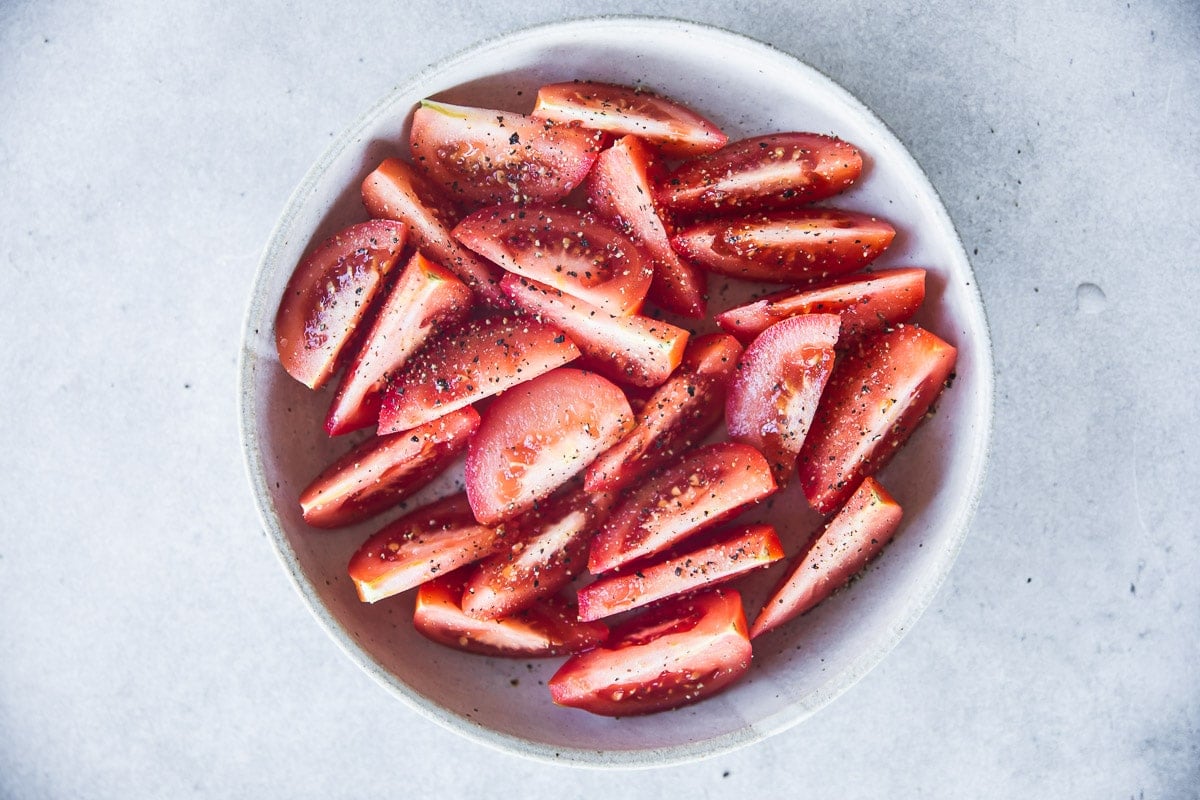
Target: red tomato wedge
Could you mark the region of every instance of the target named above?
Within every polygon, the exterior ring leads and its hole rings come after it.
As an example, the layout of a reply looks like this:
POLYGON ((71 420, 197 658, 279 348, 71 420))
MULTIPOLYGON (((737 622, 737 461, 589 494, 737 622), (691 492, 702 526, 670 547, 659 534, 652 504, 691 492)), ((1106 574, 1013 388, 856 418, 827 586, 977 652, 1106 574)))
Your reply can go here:
POLYGON ((631 236, 643 244, 653 260, 654 281, 650 288, 650 296, 655 304, 670 312, 701 319, 706 315, 707 276, 702 270, 680 258, 671 245, 666 224, 655 202, 652 175, 660 170, 652 154, 636 137, 626 136, 600 154, 587 182, 588 203, 601 216, 613 221, 631 236))
POLYGON ((484 619, 508 615, 527 607, 539 598, 554 595, 585 568, 589 541, 616 498, 613 493, 594 493, 576 489, 542 504, 506 525, 513 545, 483 560, 468 573, 461 605, 468 616, 484 619))
POLYGON ((414 161, 455 199, 477 204, 513 202, 553 202, 561 199, 584 180, 606 138, 603 134, 573 126, 558 125, 512 112, 466 107, 423 99, 413 116, 410 135, 410 147, 414 161))
POLYGON ((740 596, 734 589, 717 590, 667 603, 613 629, 607 641, 595 649, 570 657, 548 682, 554 703, 607 716, 630 716, 674 708, 712 696, 737 680, 748 670, 753 656, 740 596))
POLYGON ((435 501, 392 522, 370 537, 351 558, 348 569, 361 601, 373 603, 415 587, 436 576, 447 573, 485 557, 503 546, 506 541, 501 531, 478 523, 473 516, 465 494, 457 494, 435 501))
POLYGON ((422 585, 417 593, 413 622, 419 633, 436 642, 453 648, 484 655, 517 658, 548 657, 586 650, 596 646, 607 638, 608 628, 601 623, 577 621, 577 609, 556 597, 545 600, 513 615, 492 620, 480 620, 465 614, 459 606, 463 593, 463 580, 460 572, 432 580, 422 585))
POLYGON ((553 287, 592 304, 613 315, 628 315, 640 309, 653 277, 652 262, 642 247, 608 224, 579 209, 559 206, 533 207, 506 204, 479 210, 465 218, 453 231, 454 235, 471 250, 512 272, 553 287))
POLYGON ((388 293, 363 342, 344 375, 325 422, 326 430, 332 437, 377 423, 381 396, 389 375, 397 372, 427 338, 442 326, 456 321, 466 314, 471 304, 471 291, 450 273, 418 253, 414 254, 388 293))
POLYGON ((534 317, 563 330, 586 357, 588 366, 612 379, 637 386, 656 386, 665 381, 681 361, 689 335, 688 330, 641 315, 614 316, 560 291, 516 275, 507 275, 502 281, 502 290, 523 310, 534 317))
POLYGON ((702 529, 718 524, 732 517, 748 506, 772 494, 777 488, 766 459, 754 448, 740 443, 724 442, 692 450, 672 466, 654 475, 631 492, 617 505, 591 543, 588 565, 590 573, 599 574, 662 551, 702 529))
POLYGON ((747 347, 738 363, 726 400, 726 421, 731 438, 757 448, 768 459, 777 483, 784 485, 795 469, 797 455, 807 435, 820 398, 833 368, 840 318, 833 314, 813 314, 789 318, 769 327, 747 347))
POLYGON ((511 316, 492 316, 465 322, 437 336, 411 358, 403 371, 393 379, 382 400, 378 432, 382 434, 407 430, 524 382, 576 358, 580 351, 562 332, 534 319, 511 316))
POLYGON ((755 620, 750 635, 754 638, 810 610, 851 579, 891 540, 901 520, 902 510, 889 493, 873 478, 868 477, 838 512, 792 561, 789 572, 777 586, 755 620))
POLYGON ((674 211, 692 214, 702 212, 741 213, 754 210, 790 208, 836 195, 854 183, 862 172, 863 158, 856 147, 835 137, 805 132, 786 132, 751 138, 732 143, 714 153, 695 158, 679 166, 661 185, 659 195, 660 203, 674 211))
POLYGON ((405 161, 390 157, 364 179, 361 189, 363 204, 372 217, 402 221, 407 224, 416 246, 434 261, 450 270, 472 289, 483 301, 502 308, 510 305, 499 289, 499 270, 460 245, 451 234, 451 230, 461 217, 460 213, 430 180, 405 161))
POLYGON ((658 146, 667 156, 678 157, 717 150, 727 142, 727 137, 710 121, 674 101, 640 88, 593 82, 574 81, 547 85, 539 89, 533 116, 559 123, 576 123, 585 128, 603 131, 617 135, 636 135, 658 146))
POLYGON ((702 440, 718 425, 724 412, 726 389, 743 349, 733 337, 723 334, 710 334, 690 340, 679 369, 655 391, 637 413, 635 427, 618 444, 601 454, 587 469, 584 483, 589 491, 615 491, 627 487, 643 476, 666 464, 702 440))
POLYGON ((619 570, 580 589, 577 594, 579 620, 591 621, 644 606, 672 596, 717 585, 783 558, 784 551, 774 528, 769 525, 757 524, 722 533, 703 546, 684 553, 672 555, 649 564, 644 563, 619 570))
POLYGON ((922 420, 951 376, 957 353, 955 348, 928 331, 907 325, 869 339, 838 363, 830 378, 797 462, 801 486, 812 508, 827 515, 843 503, 864 478, 881 469, 922 420))
POLYGON ((316 389, 324 385, 336 370, 339 356, 363 317, 371 300, 398 259, 407 237, 407 228, 400 222, 373 220, 344 229, 308 253, 296 267, 282 296, 275 321, 276 344, 281 364, 288 374, 310 388, 316 389))
POLYGON ((388 509, 417 491, 445 469, 466 446, 468 439, 479 425, 480 416, 469 406, 409 431, 368 439, 324 470, 301 494, 300 503, 305 521, 314 527, 329 528, 352 524, 388 509))
POLYGON ((880 332, 912 318, 924 300, 926 270, 918 268, 896 268, 871 273, 837 277, 804 287, 785 290, 718 314, 714 319, 719 326, 745 343, 750 341, 768 327, 783 319, 808 313, 837 313, 841 318, 839 347, 844 347, 868 335, 880 332))
POLYGON ((465 470, 465 489, 476 519, 485 524, 495 524, 528 510, 587 467, 596 456, 617 442, 634 426, 633 414, 621 389, 596 373, 561 367, 508 390, 487 409, 480 427, 468 446, 465 470))
POLYGON ((863 214, 835 209, 816 208, 795 211, 763 213, 735 219, 716 219, 703 222, 677 233, 671 240, 676 250, 707 269, 730 277, 773 282, 790 282, 851 272, 866 266, 889 246, 895 235, 895 229, 886 222, 863 214))

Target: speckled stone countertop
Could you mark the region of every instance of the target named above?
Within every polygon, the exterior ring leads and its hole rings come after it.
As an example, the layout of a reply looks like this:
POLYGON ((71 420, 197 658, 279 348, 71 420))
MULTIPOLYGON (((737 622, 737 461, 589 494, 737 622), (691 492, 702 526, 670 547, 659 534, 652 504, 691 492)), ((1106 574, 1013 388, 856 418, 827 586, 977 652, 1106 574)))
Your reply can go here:
POLYGON ((0 517, 0 797, 446 796, 609 797, 1200 797, 1199 433, 1200 361, 1200 13, 1188 2, 1034 5, 763 3, 736 12, 717 2, 662 2, 652 11, 738 30, 800 57, 852 91, 889 124, 930 175, 971 254, 994 336, 997 388, 994 447, 982 504, 959 560, 932 607, 895 651, 851 691, 802 725, 753 747, 690 765, 645 771, 597 772, 541 765, 480 747, 434 725, 391 698, 339 652, 305 610, 260 531, 240 454, 234 395, 241 320, 259 253, 291 189, 336 134, 372 102, 420 68, 491 34, 574 15, 651 11, 634 3, 265 3, 246 9, 216 4, 6 4, 0 11, 0 265, 4 512, 0 517))

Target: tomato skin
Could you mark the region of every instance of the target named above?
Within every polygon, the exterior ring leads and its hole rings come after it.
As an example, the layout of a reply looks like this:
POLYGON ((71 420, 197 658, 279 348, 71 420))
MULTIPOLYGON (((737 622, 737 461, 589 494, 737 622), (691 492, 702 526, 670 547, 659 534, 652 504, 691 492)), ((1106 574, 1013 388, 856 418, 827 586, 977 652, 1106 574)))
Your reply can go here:
POLYGON ((453 231, 455 237, 472 250, 509 271, 553 287, 594 305, 613 315, 626 316, 640 309, 653 277, 652 262, 641 246, 610 225, 579 209, 556 206, 523 207, 513 203, 481 209, 465 218, 453 231))
POLYGON ((329 435, 333 437, 377 423, 381 395, 389 374, 398 371, 427 338, 442 326, 459 320, 471 306, 471 291, 449 272, 425 258, 419 252, 414 254, 387 295, 379 312, 346 371, 326 417, 325 426, 329 435))
POLYGON ((897 268, 862 274, 835 277, 806 286, 784 290, 718 314, 714 319, 721 328, 747 343, 775 322, 797 315, 815 313, 838 313, 841 319, 838 347, 845 347, 869 335, 882 332, 893 326, 911 320, 924 300, 926 270, 918 268, 897 268))
POLYGON ((470 320, 443 332, 412 357, 402 372, 393 379, 382 399, 378 432, 382 434, 407 430, 482 399, 503 391, 570 361, 579 356, 579 350, 562 332, 536 320, 505 315, 470 320))
POLYGON ((658 146, 666 154, 674 157, 714 151, 726 144, 728 138, 710 121, 674 101, 638 88, 595 82, 575 81, 545 85, 539 89, 533 116, 563 124, 576 123, 585 128, 605 131, 619 136, 636 135, 658 146))
POLYGON ((407 237, 407 226, 393 221, 373 220, 344 229, 310 251, 298 264, 281 299, 275 322, 276 342, 280 363, 288 374, 310 388, 317 389, 325 384, 337 368, 339 356, 363 317, 372 298, 399 257, 407 237))
POLYGON ((826 515, 842 505, 863 479, 881 469, 923 419, 951 376, 957 353, 955 348, 928 331, 912 325, 902 325, 891 331, 868 339, 838 362, 831 376, 797 461, 800 483, 812 508, 826 515))
POLYGON ((469 443, 465 468, 465 489, 477 521, 493 525, 527 511, 588 466, 594 457, 622 438, 633 426, 633 414, 621 389, 596 373, 563 367, 546 373, 505 392, 486 411, 479 429, 469 443))
POLYGON ((420 489, 444 470, 467 445, 468 440, 480 424, 480 417, 472 407, 468 406, 412 430, 390 435, 372 437, 337 460, 318 475, 301 494, 300 503, 305 521, 314 527, 331 528, 352 524, 375 515, 397 504, 420 489))
POLYGON ((835 591, 844 586, 891 540, 902 518, 902 509, 890 494, 872 477, 867 477, 836 515, 823 526, 791 561, 787 574, 778 583, 756 618, 750 632, 752 639, 769 631, 812 609, 835 591))
POLYGON ((415 162, 455 199, 475 204, 550 202, 561 200, 584 179, 606 139, 605 135, 573 126, 557 125, 515 113, 453 105, 424 99, 413 115, 410 136, 410 148, 415 162))
POLYGON ((588 568, 592 574, 600 574, 662 551, 693 534, 730 518, 747 506, 763 499, 776 491, 777 487, 766 459, 754 448, 740 443, 723 442, 691 450, 673 465, 657 473, 626 495, 613 511, 591 543, 588 568))
POLYGON ((417 247, 434 261, 453 272, 484 302, 500 308, 508 307, 509 303, 499 288, 499 270, 459 244, 450 231, 463 215, 425 176, 402 159, 388 158, 364 179, 361 190, 363 204, 372 217, 400 221, 406 224, 417 247))
POLYGON ((748 345, 738 362, 726 399, 725 415, 730 438, 758 448, 770 463, 777 483, 784 486, 795 469, 797 456, 807 435, 820 398, 833 368, 840 318, 833 314, 809 314, 786 319, 768 328, 748 345))
POLYGON ((635 136, 626 136, 600 154, 587 182, 588 203, 600 215, 611 220, 645 247, 653 260, 653 282, 650 288, 650 297, 654 303, 667 311, 698 319, 706 316, 707 276, 701 269, 683 260, 671 245, 667 223, 655 200, 653 175, 661 170, 653 154, 635 136))
POLYGON ((638 608, 672 596, 714 586, 770 564, 782 558, 784 551, 775 530, 771 525, 758 524, 718 533, 701 547, 659 559, 652 563, 641 562, 613 572, 580 589, 577 594, 579 619, 589 621, 638 608))
POLYGON ((468 572, 461 604, 464 613, 479 619, 488 619, 508 615, 524 609, 540 598, 554 595, 586 567, 588 545, 594 531, 602 522, 616 498, 613 492, 594 493, 576 488, 542 504, 505 525, 511 532, 512 545, 483 560, 468 572))
POLYGON ((813 208, 794 211, 761 213, 734 219, 716 219, 705 221, 677 233, 671 240, 677 251, 709 270, 729 277, 772 282, 792 282, 852 272, 869 264, 890 245, 896 230, 884 221, 863 214, 835 209, 813 208))
POLYGON ((681 362, 690 332, 674 325, 637 314, 623 317, 610 315, 591 305, 543 284, 510 274, 501 281, 502 290, 526 313, 562 329, 585 356, 587 366, 616 381, 646 387, 661 385, 681 362))
POLYGON ((464 592, 462 573, 458 572, 437 578, 422 584, 417 593, 413 619, 415 628, 424 636, 448 647, 484 655, 512 658, 550 657, 589 649, 603 642, 608 637, 608 628, 601 623, 578 621, 576 608, 558 598, 549 598, 513 615, 489 620, 480 620, 465 614, 459 606, 464 592))
POLYGON ((617 444, 599 456, 587 469, 584 482, 588 491, 617 491, 630 485, 645 475, 664 465, 705 438, 720 422, 724 411, 726 389, 743 349, 733 337, 723 334, 710 334, 690 340, 679 369, 658 388, 637 413, 635 427, 617 444))
POLYGON ((485 557, 503 546, 506 540, 503 530, 479 524, 474 518, 465 494, 459 493, 428 504, 388 524, 366 540, 349 562, 348 571, 362 602, 373 603, 415 587, 436 576, 450 572, 485 557))
POLYGON ((558 705, 578 708, 604 716, 630 716, 666 710, 699 701, 723 690, 748 671, 752 656, 740 594, 730 589, 717 589, 661 605, 612 630, 607 641, 596 648, 570 657, 548 682, 553 701, 558 705))
POLYGON ((661 203, 672 211, 693 214, 704 212, 737 213, 758 210, 792 208, 836 195, 854 183, 862 172, 862 154, 852 145, 834 137, 809 132, 786 132, 744 139, 730 144, 716 152, 683 163, 661 184, 658 196, 661 203))

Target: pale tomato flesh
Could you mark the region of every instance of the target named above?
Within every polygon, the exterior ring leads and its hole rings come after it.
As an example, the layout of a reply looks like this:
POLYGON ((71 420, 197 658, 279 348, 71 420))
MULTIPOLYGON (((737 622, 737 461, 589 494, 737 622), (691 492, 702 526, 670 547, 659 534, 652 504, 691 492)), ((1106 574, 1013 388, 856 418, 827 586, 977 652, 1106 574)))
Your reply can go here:
POLYGON ((633 414, 621 389, 596 373, 563 367, 549 372, 508 390, 486 410, 480 427, 468 446, 465 468, 465 488, 476 520, 493 525, 530 509, 588 466, 594 458, 625 435, 633 427, 633 414))
POLYGON ((726 399, 726 423, 731 438, 757 448, 768 459, 778 484, 784 485, 795 470, 796 458, 806 437, 822 393, 833 368, 840 318, 831 314, 811 314, 789 318, 769 327, 748 345, 738 362, 726 399))

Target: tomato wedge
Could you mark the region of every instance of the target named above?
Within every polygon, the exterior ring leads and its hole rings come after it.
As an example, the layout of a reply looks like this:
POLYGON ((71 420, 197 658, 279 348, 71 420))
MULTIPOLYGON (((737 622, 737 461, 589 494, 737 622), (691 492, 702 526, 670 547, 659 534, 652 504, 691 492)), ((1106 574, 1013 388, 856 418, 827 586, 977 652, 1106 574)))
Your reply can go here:
POLYGON ((378 432, 382 434, 406 430, 505 390, 570 361, 578 356, 579 350, 562 332, 534 319, 511 316, 492 316, 468 321, 440 334, 410 359, 405 368, 390 384, 382 399, 378 432))
POLYGON ((810 610, 844 585, 881 551, 893 536, 901 521, 902 508, 874 478, 867 477, 846 503, 792 560, 787 574, 779 583, 755 620, 750 633, 752 639, 810 610))
POLYGON ((795 469, 797 455, 807 435, 821 395, 833 368, 840 318, 833 314, 813 314, 789 318, 769 327, 748 346, 739 361, 726 398, 726 419, 730 437, 760 450, 770 464, 777 483, 784 486, 795 469))
POLYGON ((589 491, 614 491, 627 487, 643 476, 666 464, 683 452, 704 439, 719 423, 724 412, 726 389, 742 351, 741 347, 733 337, 723 334, 710 334, 690 340, 679 369, 655 391, 637 413, 635 427, 618 444, 601 454, 587 469, 584 483, 589 491))
POLYGON ((468 573, 461 605, 468 616, 484 619, 508 615, 527 607, 539 598, 555 594, 583 570, 586 565, 588 542, 616 498, 612 492, 591 493, 577 488, 538 506, 505 526, 511 533, 512 545, 483 560, 468 573))
POLYGON ((756 214, 736 219, 718 219, 706 221, 677 233, 672 239, 673 246, 682 254, 710 270, 730 277, 775 282, 790 282, 851 272, 866 266, 889 246, 895 235, 895 229, 884 221, 862 214, 834 209, 815 208, 795 211, 756 214))
POLYGON ((642 563, 619 570, 580 589, 577 594, 579 620, 591 621, 644 606, 672 596, 717 585, 781 559, 785 554, 775 530, 771 525, 757 524, 721 533, 701 547, 660 559, 651 564, 642 563))
POLYGON ((575 81, 545 85, 539 90, 533 116, 559 123, 576 123, 585 128, 621 135, 633 134, 652 142, 670 156, 684 156, 716 150, 727 142, 727 137, 710 121, 674 101, 640 88, 594 82, 575 81))
POLYGON ((785 290, 724 312, 714 317, 717 324, 743 342, 748 342, 774 323, 796 315, 814 313, 837 313, 841 318, 839 347, 844 347, 868 335, 880 332, 912 318, 924 300, 926 270, 918 268, 897 268, 864 274, 836 277, 804 287, 785 290))
POLYGON ((758 451, 748 445, 724 441, 693 450, 672 466, 658 473, 629 493, 613 511, 591 543, 588 565, 590 573, 599 574, 662 551, 698 531, 729 519, 746 507, 772 494, 777 488, 767 461, 758 451))
POLYGON ((362 601, 373 603, 415 587, 436 576, 447 573, 485 557, 503 546, 506 540, 501 530, 477 523, 465 495, 460 493, 434 502, 395 520, 367 539, 349 562, 348 572, 362 601))
POLYGON ((330 465, 301 494, 300 503, 305 521, 314 527, 329 528, 352 524, 381 512, 397 504, 421 488, 445 469, 466 446, 468 439, 480 424, 480 416, 469 406, 408 431, 370 438, 330 465))
POLYGON ((460 245, 451 234, 451 229, 461 217, 460 213, 427 178, 408 163, 396 158, 388 158, 364 179, 361 189, 363 205, 374 218, 402 221, 406 224, 417 247, 433 260, 453 272, 485 302, 503 308, 510 304, 499 290, 499 270, 460 245))
POLYGON ((714 153, 698 157, 682 164, 661 184, 659 199, 662 204, 674 211, 692 214, 700 212, 742 213, 754 210, 790 208, 836 195, 854 183, 862 172, 862 156, 856 147, 835 137, 806 132, 786 132, 751 138, 732 143, 714 153))
POLYGON ((655 304, 668 311, 695 318, 703 318, 706 314, 707 277, 703 271, 683 260, 671 245, 666 224, 655 202, 652 175, 660 170, 653 156, 637 137, 625 136, 600 155, 587 181, 588 203, 602 216, 613 221, 643 245, 653 260, 654 280, 650 288, 650 297, 655 304))
POLYGON ((621 389, 596 373, 561 367, 508 390, 487 409, 479 429, 469 444, 465 468, 465 489, 476 519, 485 524, 494 524, 513 517, 531 508, 588 466, 597 455, 617 442, 633 427, 633 414, 621 389))
POLYGON ((551 286, 592 304, 610 314, 624 316, 640 310, 653 276, 652 262, 642 247, 608 224, 579 209, 556 206, 527 208, 513 203, 482 209, 466 217, 453 231, 454 235, 471 250, 512 272, 551 286))
POLYGON ((413 115, 410 136, 410 148, 415 162, 456 199, 479 204, 514 202, 552 202, 562 199, 584 179, 606 138, 603 134, 573 126, 557 125, 515 113, 454 105, 424 99, 413 115))
POLYGON ((615 380, 639 386, 656 386, 662 383, 680 363, 689 335, 688 330, 641 315, 615 316, 543 284, 510 274, 501 281, 502 289, 518 306, 529 314, 563 330, 586 357, 587 366, 615 380))
POLYGON ((345 373, 326 418, 325 427, 330 436, 336 436, 377 423, 381 396, 389 374, 396 372, 430 335, 442 326, 456 321, 465 315, 471 304, 471 292, 464 284, 447 271, 427 259, 418 252, 410 260, 390 290, 371 327, 345 373))
POLYGON ((740 594, 730 589, 718 589, 662 605, 612 630, 607 641, 595 649, 570 657, 548 682, 554 703, 607 716, 627 716, 655 712, 689 704, 716 694, 737 680, 748 670, 753 656, 740 594))
POLYGON ((830 378, 797 462, 800 482, 811 507, 826 515, 843 503, 864 478, 882 468, 925 416, 950 377, 956 360, 957 349, 926 330, 906 325, 864 341, 837 364, 830 378))
POLYGON ((464 591, 461 572, 434 579, 423 584, 417 592, 413 622, 419 633, 436 642, 457 649, 484 655, 515 658, 548 657, 590 649, 604 641, 608 635, 608 628, 601 623, 577 621, 577 609, 556 597, 544 600, 513 615, 492 620, 480 620, 465 614, 459 606, 464 591))
POLYGON ((372 298, 399 257, 407 237, 407 229, 403 224, 384 220, 373 220, 346 228, 326 240, 302 259, 294 271, 281 299, 275 322, 276 342, 280 363, 288 374, 310 388, 317 389, 324 385, 336 370, 339 356, 363 317, 372 298))

